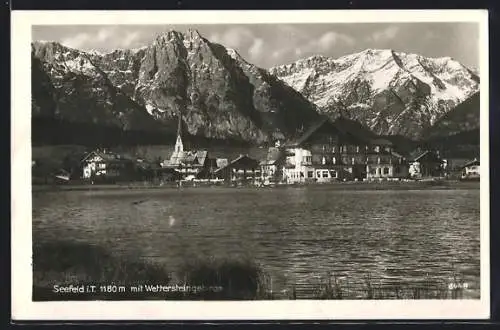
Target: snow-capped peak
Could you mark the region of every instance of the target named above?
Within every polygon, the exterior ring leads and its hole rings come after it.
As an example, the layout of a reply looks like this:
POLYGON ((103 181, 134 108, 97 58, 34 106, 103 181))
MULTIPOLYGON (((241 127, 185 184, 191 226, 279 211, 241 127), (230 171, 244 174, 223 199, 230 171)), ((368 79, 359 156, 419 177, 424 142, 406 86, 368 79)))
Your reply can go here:
POLYGON ((238 52, 234 49, 230 48, 226 48, 227 54, 232 58, 236 60, 240 58, 242 57, 237 53, 238 52))
POLYGON ((101 51, 94 49, 92 49, 88 51, 89 54, 93 55, 104 56, 102 55, 106 54, 101 51))
POLYGON ((450 57, 430 58, 415 54, 395 51, 391 49, 366 49, 357 53, 345 55, 336 59, 320 55, 311 56, 292 63, 272 68, 269 71, 300 92, 327 114, 331 110, 332 104, 341 103, 361 117, 371 117, 365 111, 373 111, 377 116, 371 119, 371 127, 386 134, 391 125, 397 125, 398 113, 407 108, 424 124, 432 123, 443 114, 479 90, 479 77, 470 69, 450 57), (388 107, 394 107, 394 118, 376 117, 387 111, 388 107), (360 115, 359 109, 364 109, 365 115, 360 115))

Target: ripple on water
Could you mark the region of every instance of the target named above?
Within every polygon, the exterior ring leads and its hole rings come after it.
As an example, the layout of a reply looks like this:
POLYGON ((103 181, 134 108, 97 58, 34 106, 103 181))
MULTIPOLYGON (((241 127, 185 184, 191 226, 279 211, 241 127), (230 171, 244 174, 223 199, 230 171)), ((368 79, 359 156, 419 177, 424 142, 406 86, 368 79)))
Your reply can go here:
POLYGON ((235 257, 250 256, 265 268, 278 283, 292 280, 307 287, 329 271, 353 283, 363 281, 366 274, 384 282, 421 280, 425 277, 447 281, 453 272, 460 273, 474 289, 467 294, 477 298, 479 287, 479 190, 448 191, 440 190, 386 192, 382 191, 346 191, 319 189, 234 190, 215 189, 210 195, 204 190, 191 189, 183 191, 140 191, 84 192, 74 191, 33 195, 33 233, 35 241, 49 241, 63 237, 82 240, 101 245, 117 253, 129 254, 161 260, 167 268, 177 266, 192 255, 235 257))

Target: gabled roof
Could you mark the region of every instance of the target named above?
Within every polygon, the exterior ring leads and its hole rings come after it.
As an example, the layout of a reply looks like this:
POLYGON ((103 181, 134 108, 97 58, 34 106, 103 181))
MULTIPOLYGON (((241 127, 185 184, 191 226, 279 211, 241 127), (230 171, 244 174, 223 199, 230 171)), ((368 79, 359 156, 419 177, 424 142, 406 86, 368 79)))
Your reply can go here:
POLYGON ((347 135, 350 135, 363 142, 368 142, 377 137, 377 135, 359 122, 343 117, 339 117, 333 123, 336 128, 343 133, 347 135))
POLYGON ((92 156, 96 156, 100 157, 103 161, 110 162, 117 162, 130 161, 132 160, 127 157, 125 157, 119 154, 116 154, 112 152, 107 152, 97 151, 97 150, 89 153, 80 161, 83 162, 92 156))
POLYGON ((241 163, 245 162, 252 165, 258 165, 258 161, 252 158, 247 155, 239 155, 237 158, 230 162, 229 166, 233 166, 239 163, 241 163))
MULTIPOLYGON (((305 142, 325 124, 330 124, 332 128, 345 137, 350 137, 362 143, 368 143, 376 138, 376 134, 371 131, 360 123, 356 121, 342 117, 337 118, 336 120, 332 122, 326 117, 322 116, 319 120, 314 123, 308 128, 306 132, 293 142, 286 144, 287 147, 294 147, 299 146, 305 142)), ((380 140, 386 145, 393 145, 390 141, 384 139, 384 141, 380 140)))
POLYGON ((238 157, 225 166, 217 169, 214 173, 218 173, 227 168, 232 168, 241 167, 250 169, 251 168, 256 168, 259 166, 259 162, 256 160, 252 158, 247 155, 239 155, 238 157))
POLYGON ((391 151, 391 155, 392 155, 398 158, 403 158, 405 157, 397 152, 393 151, 391 151))
POLYGON ((476 166, 480 165, 480 160, 476 159, 473 160, 467 163, 462 166, 463 168, 471 166, 476 166))
POLYGON ((424 157, 429 154, 434 155, 436 159, 439 159, 439 157, 435 152, 431 150, 426 150, 418 149, 412 152, 411 152, 408 158, 411 161, 419 161, 424 157))
POLYGON ((409 158, 413 161, 417 161, 429 153, 429 150, 419 150, 417 149, 410 153, 409 158))
POLYGON ((299 146, 307 140, 314 133, 327 122, 328 122, 328 118, 326 117, 321 117, 321 118, 310 126, 299 138, 294 141, 289 142, 291 143, 286 143, 285 146, 291 147, 295 146, 299 146))
POLYGON ((166 163, 166 165, 171 167, 184 166, 204 166, 208 153, 206 150, 200 150, 198 151, 184 151, 180 152, 174 151, 169 159, 166 163))

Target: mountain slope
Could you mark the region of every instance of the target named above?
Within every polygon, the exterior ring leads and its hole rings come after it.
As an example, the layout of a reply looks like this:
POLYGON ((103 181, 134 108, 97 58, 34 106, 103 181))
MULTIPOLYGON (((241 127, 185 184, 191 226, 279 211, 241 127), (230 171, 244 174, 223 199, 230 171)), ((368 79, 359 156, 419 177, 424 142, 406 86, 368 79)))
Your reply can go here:
POLYGON ((43 72, 36 74, 38 70, 32 70, 32 94, 35 98, 35 102, 41 102, 51 99, 55 100, 55 109, 50 109, 51 104, 46 104, 43 111, 47 113, 52 113, 55 117, 72 122, 85 123, 92 123, 121 128, 125 130, 138 129, 159 129, 160 125, 144 112, 140 105, 133 101, 118 88, 112 84, 105 73, 95 65, 87 54, 76 50, 70 49, 56 43, 36 43, 32 44, 32 60, 41 62, 39 68, 43 72), (50 83, 40 79, 49 77, 51 87, 44 90, 41 87, 50 83))
POLYGON ((319 107, 320 111, 334 118, 341 112, 353 119, 359 120, 377 133, 387 135, 401 135, 411 138, 420 138, 424 129, 431 126, 446 113, 479 90, 479 77, 467 68, 450 58, 441 58, 433 59, 414 54, 409 54, 387 50, 378 50, 368 49, 362 52, 335 59, 322 56, 313 56, 294 63, 273 68, 269 71, 300 92, 319 107))
POLYGON ((292 137, 319 116, 314 105, 293 89, 263 70, 248 63, 234 51, 206 40, 197 31, 189 30, 186 34, 171 31, 157 37, 151 45, 135 50, 117 50, 107 54, 75 50, 53 42, 33 42, 32 47, 32 61, 41 63, 32 73, 33 106, 32 111, 35 116, 44 113, 67 121, 108 125, 126 130, 160 131, 166 129, 171 130, 181 112, 186 133, 196 136, 223 140, 230 139, 255 143, 261 143, 276 137, 292 137))
POLYGON ((444 115, 432 126, 428 129, 424 131, 423 136, 427 139, 431 139, 442 136, 451 136, 462 132, 466 132, 479 129, 480 123, 480 93, 477 92, 444 115))

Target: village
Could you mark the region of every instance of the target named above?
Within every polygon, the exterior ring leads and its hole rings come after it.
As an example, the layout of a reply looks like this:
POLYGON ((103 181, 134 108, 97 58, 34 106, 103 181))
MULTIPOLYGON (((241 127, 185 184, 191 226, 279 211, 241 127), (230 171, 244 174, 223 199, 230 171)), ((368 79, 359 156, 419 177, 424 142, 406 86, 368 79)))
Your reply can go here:
MULTIPOLYGON (((406 181, 453 178, 463 180, 479 180, 479 159, 442 159, 438 150, 418 148, 408 153, 403 153, 388 139, 376 135, 355 121, 340 117, 334 121, 323 118, 293 141, 275 141, 275 145, 268 148, 266 156, 262 159, 255 159, 243 153, 234 159, 212 157, 207 150, 186 150, 183 142, 180 118, 174 150, 170 156, 153 163, 140 158, 127 157, 103 148, 94 150, 85 155, 77 168, 71 172, 62 169, 53 174, 53 183, 67 183, 76 181, 90 184, 140 181, 159 184, 172 183, 179 185, 223 184, 233 186, 249 185, 258 186, 268 186, 294 184, 345 182, 406 181)), ((35 171, 37 163, 33 160, 32 165, 35 171)))

